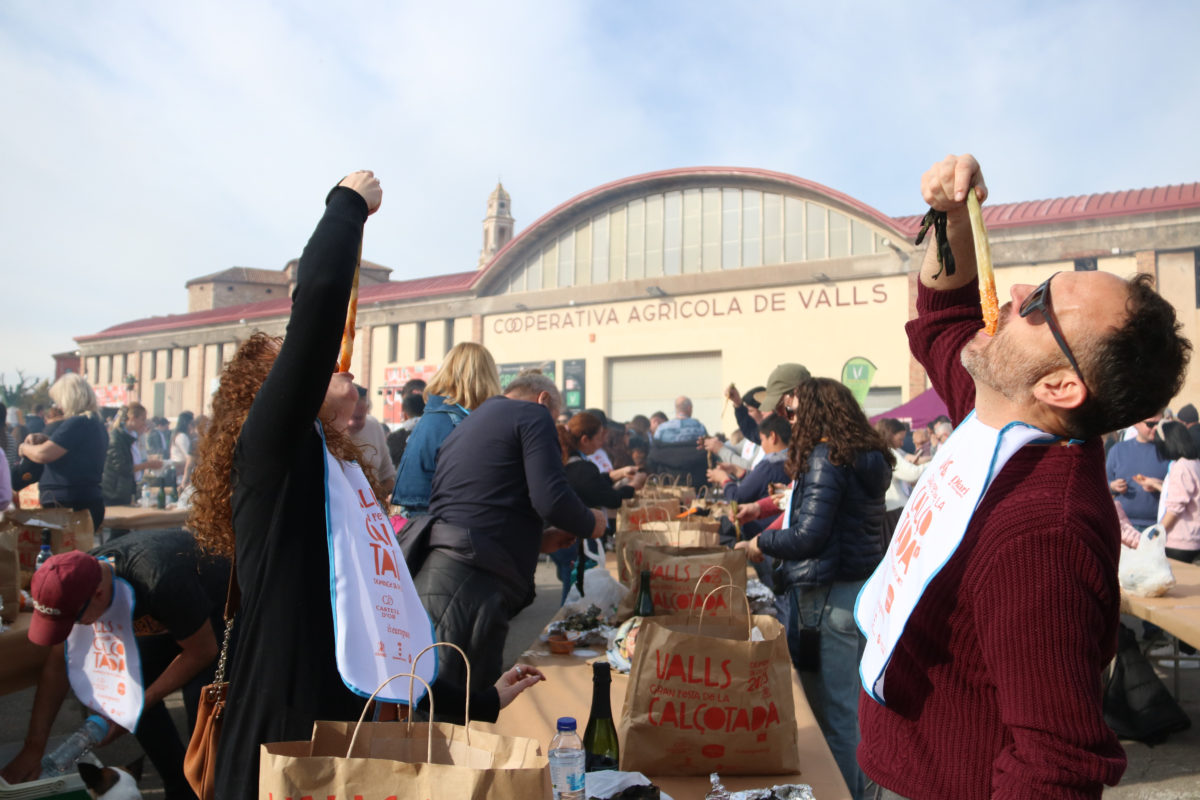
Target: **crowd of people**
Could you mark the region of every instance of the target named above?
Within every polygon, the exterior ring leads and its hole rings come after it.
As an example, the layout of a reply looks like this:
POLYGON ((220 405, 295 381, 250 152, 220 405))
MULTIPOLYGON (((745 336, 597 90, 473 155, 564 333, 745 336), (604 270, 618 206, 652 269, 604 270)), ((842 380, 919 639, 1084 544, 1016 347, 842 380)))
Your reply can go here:
MULTIPOLYGON (((348 372, 334 371, 363 227, 382 202, 382 188, 370 172, 353 173, 335 187, 302 257, 286 337, 251 336, 224 369, 207 422, 182 413, 173 433, 136 402, 123 407, 106 429, 86 380, 68 374, 50 389, 63 418, 27 435, 9 455, 41 465, 42 503, 89 510, 99 526, 105 503, 134 496, 138 485, 170 464, 191 493, 188 533, 159 538, 134 533, 92 553, 56 555, 35 577, 35 642, 60 647, 75 622, 88 625, 110 606, 116 577, 133 584, 140 613, 158 622, 169 646, 148 656, 146 708, 136 732, 168 785, 167 797, 190 797, 154 708, 166 693, 207 680, 217 654, 227 585, 240 595, 229 661, 231 689, 217 763, 217 798, 254 797, 260 743, 308 738, 314 721, 356 719, 363 701, 344 677, 335 642, 342 611, 328 596, 336 543, 375 509, 391 509, 408 574, 438 639, 460 645, 472 663, 470 686, 458 656, 441 658, 433 692, 437 717, 459 721, 468 696, 476 719, 493 720, 516 696, 543 679, 536 669, 507 669, 502 657, 511 619, 532 601, 539 554, 556 563, 565 600, 585 561, 584 542, 611 533, 615 512, 659 472, 706 484, 738 506, 724 537, 777 593, 793 664, 850 793, 857 798, 1094 797, 1122 776, 1124 754, 1102 717, 1097 681, 1115 650, 1118 621, 1116 567, 1122 517, 1133 530, 1161 524, 1172 557, 1192 562, 1200 551, 1200 416, 1190 404, 1164 423, 1162 409, 1179 392, 1190 351, 1171 309, 1141 277, 1128 282, 1103 273, 1059 273, 1039 286, 1014 286, 995 335, 981 333, 982 317, 965 194, 987 195, 976 160, 966 155, 935 164, 922 179, 923 196, 941 214, 957 270, 943 269, 935 246, 926 255, 908 340, 949 412, 918 427, 887 417, 871 422, 849 389, 794 362, 781 363, 753 390, 726 389, 738 429, 712 436, 682 395, 672 409, 618 423, 597 408, 567 412, 554 380, 532 370, 503 386, 491 352, 470 341, 454 346, 429 381, 410 381, 399 393, 403 421, 391 432, 370 414, 367 393, 348 372), (340 473, 358 502, 334 503, 330 473, 340 473)), ((25 750, 1 772, 10 781, 33 776, 67 683, 62 656, 42 675, 25 750)))

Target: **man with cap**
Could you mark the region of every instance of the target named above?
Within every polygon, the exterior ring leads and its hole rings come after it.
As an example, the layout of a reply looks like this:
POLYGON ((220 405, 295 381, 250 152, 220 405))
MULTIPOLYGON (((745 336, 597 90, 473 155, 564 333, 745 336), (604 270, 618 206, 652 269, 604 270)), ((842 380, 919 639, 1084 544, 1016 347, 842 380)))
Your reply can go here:
MULTIPOLYGON (((211 681, 219 647, 214 625, 220 625, 229 576, 228 562, 203 556, 189 533, 177 530, 136 532, 89 552, 73 551, 53 556, 34 573, 31 589, 35 608, 27 636, 35 644, 50 648, 39 679, 24 747, 0 772, 11 784, 37 779, 53 722, 70 687, 88 707, 110 719, 119 718, 130 728, 162 778, 166 798, 194 798, 182 772, 185 747, 162 700, 182 687, 189 731, 194 726, 200 688, 211 681), (143 693, 140 710, 136 701, 137 690, 129 691, 123 681, 139 682, 143 693), (96 652, 125 655, 102 664, 96 652), (115 693, 105 683, 111 679, 117 686, 115 693)), ((128 731, 114 721, 104 744, 128 731)))
POLYGON ((733 405, 739 428, 747 438, 757 444, 761 444, 757 423, 765 416, 771 413, 787 414, 782 405, 783 399, 791 395, 796 386, 810 378, 810 373, 803 365, 792 363, 784 363, 776 366, 770 374, 765 388, 757 387, 742 396, 732 383, 726 391, 726 396, 733 405), (746 407, 753 402, 753 411, 746 407))

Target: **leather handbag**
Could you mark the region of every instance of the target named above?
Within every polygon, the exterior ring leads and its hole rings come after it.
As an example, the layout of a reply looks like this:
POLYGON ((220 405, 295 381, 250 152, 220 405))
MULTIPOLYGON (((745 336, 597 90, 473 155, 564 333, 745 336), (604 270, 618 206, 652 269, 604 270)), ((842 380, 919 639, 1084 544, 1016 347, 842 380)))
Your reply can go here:
POLYGON ((200 800, 213 800, 215 792, 215 769, 223 720, 226 709, 229 683, 226 679, 227 661, 234 621, 240 602, 240 592, 237 582, 235 568, 231 568, 230 580, 224 614, 225 626, 223 642, 213 683, 202 688, 197 711, 197 719, 185 754, 183 769, 185 777, 192 789, 200 800))

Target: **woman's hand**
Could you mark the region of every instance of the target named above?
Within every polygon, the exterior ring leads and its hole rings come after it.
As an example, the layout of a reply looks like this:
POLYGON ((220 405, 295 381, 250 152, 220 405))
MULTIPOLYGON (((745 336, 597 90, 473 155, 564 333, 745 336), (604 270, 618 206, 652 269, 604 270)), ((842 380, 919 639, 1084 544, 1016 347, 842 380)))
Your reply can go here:
POLYGON ((359 193, 367 203, 369 215, 374 213, 380 206, 382 198, 382 191, 380 183, 371 170, 360 170, 352 173, 344 178, 338 185, 347 187, 359 193))
POLYGON ((632 479, 638 469, 634 466, 627 466, 621 468, 615 469, 609 472, 609 476, 612 481, 615 482, 625 479, 632 479))
POLYGON ((712 468, 707 471, 706 476, 709 482, 718 486, 723 486, 731 480, 730 476, 723 468, 712 468))
POLYGON ((761 508, 756 503, 739 504, 737 515, 737 523, 744 524, 753 521, 759 518, 761 514, 761 508))
POLYGON ((1138 474, 1133 476, 1134 481, 1145 491, 1149 493, 1161 493, 1163 487, 1163 483, 1161 479, 1138 474))
POLYGON ((754 563, 760 563, 764 560, 765 556, 763 552, 758 546, 758 536, 755 536, 753 539, 737 542, 734 547, 735 550, 741 550, 745 552, 748 560, 754 563))
POLYGON ((636 490, 642 489, 648 480, 648 473, 644 472, 635 472, 630 480, 630 485, 636 490))
POLYGON ((536 667, 518 664, 502 674, 494 685, 499 695, 501 709, 505 708, 523 691, 538 682, 545 680, 545 676, 536 667))

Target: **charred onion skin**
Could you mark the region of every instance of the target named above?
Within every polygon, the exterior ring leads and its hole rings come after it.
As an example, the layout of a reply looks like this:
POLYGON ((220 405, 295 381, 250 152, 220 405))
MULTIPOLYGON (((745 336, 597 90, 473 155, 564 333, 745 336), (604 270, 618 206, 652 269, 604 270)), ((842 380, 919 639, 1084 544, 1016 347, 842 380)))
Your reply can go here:
POLYGON ((985 331, 990 336, 994 336, 998 328, 999 308, 994 272, 986 228, 983 219, 981 206, 973 186, 967 193, 967 204, 972 230, 976 258, 979 287, 985 331))
POLYGON ((352 356, 356 326, 356 317, 358 297, 359 279, 361 260, 361 243, 360 245, 353 279, 338 363, 338 373, 349 373, 352 356))

